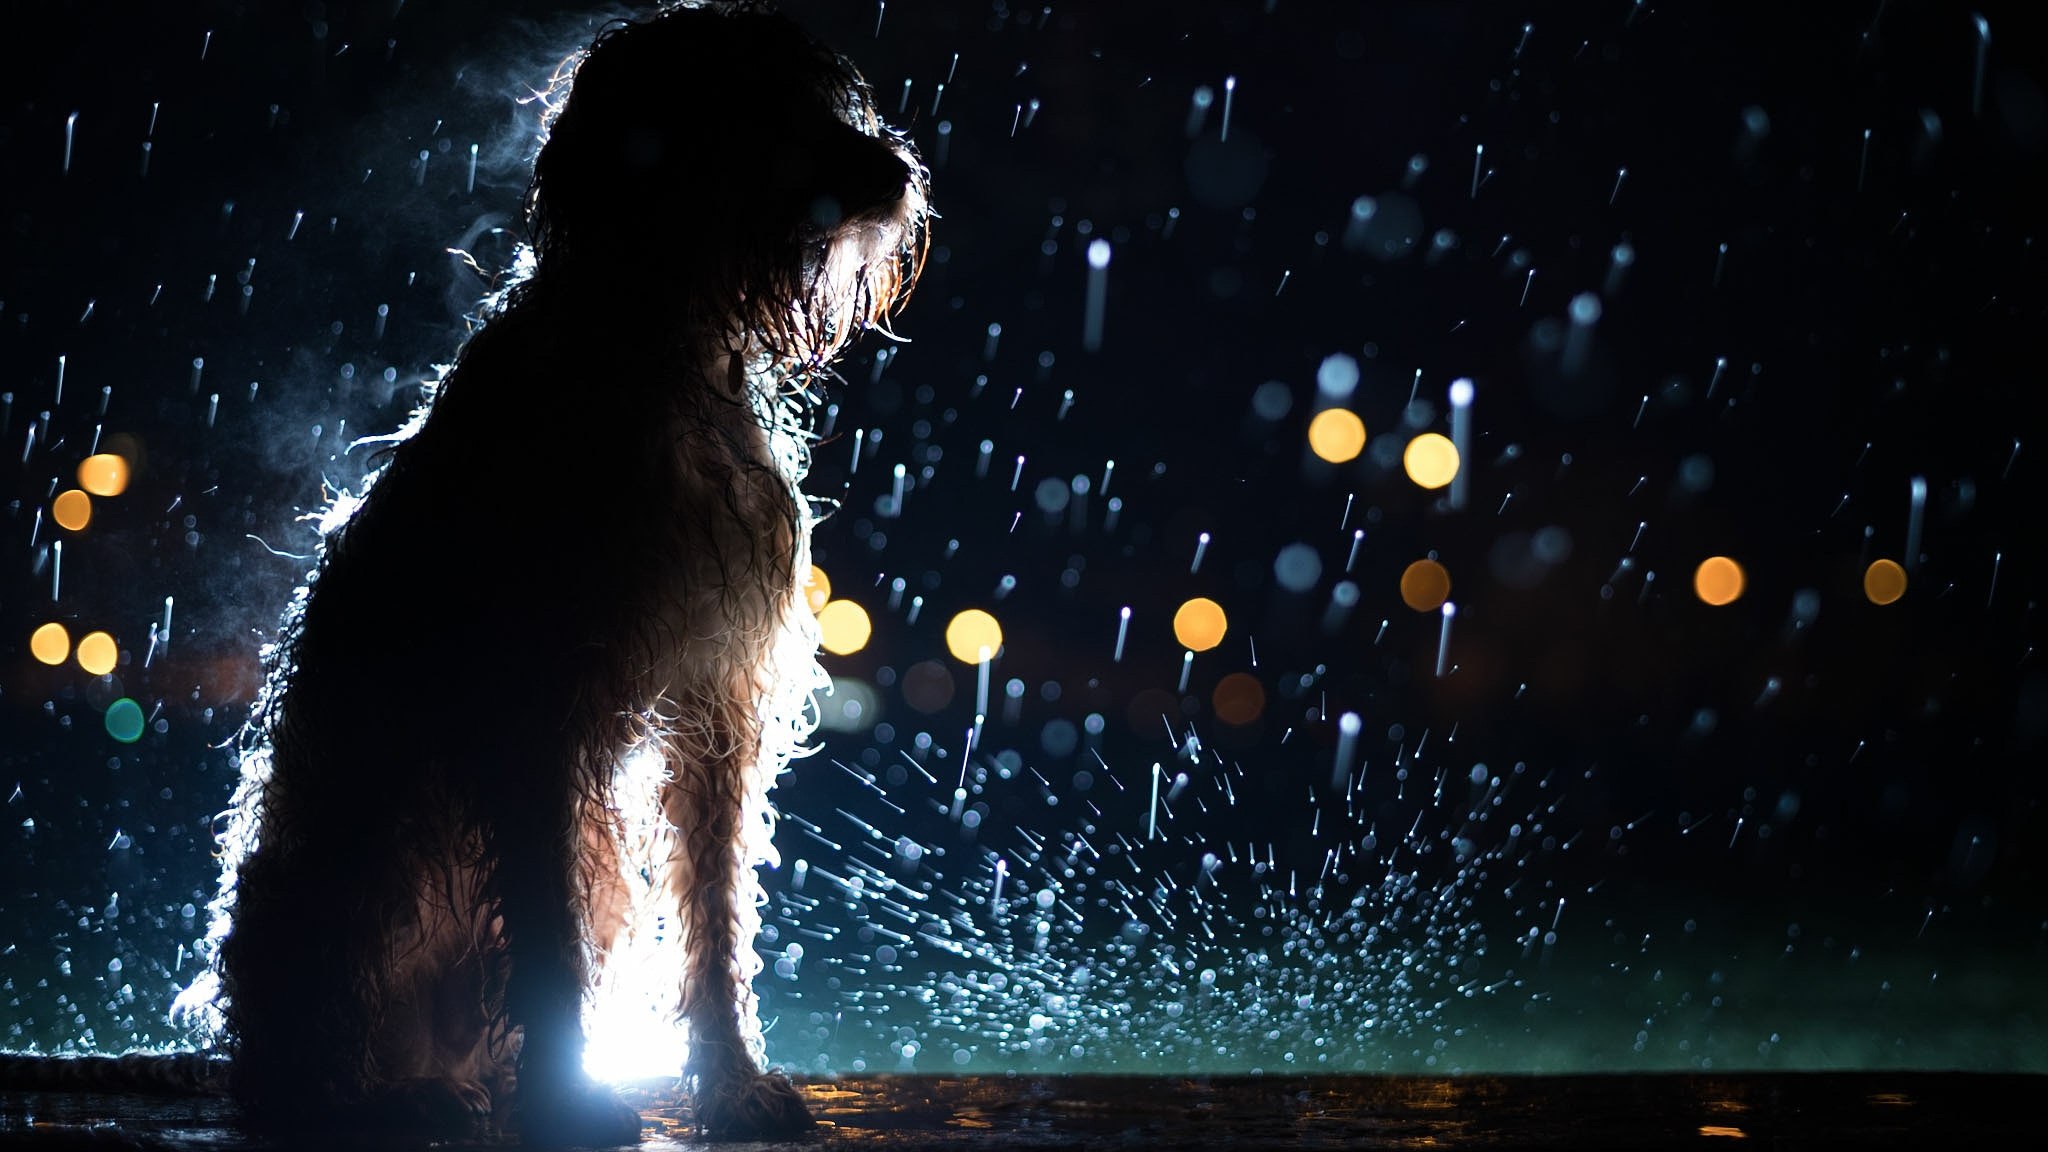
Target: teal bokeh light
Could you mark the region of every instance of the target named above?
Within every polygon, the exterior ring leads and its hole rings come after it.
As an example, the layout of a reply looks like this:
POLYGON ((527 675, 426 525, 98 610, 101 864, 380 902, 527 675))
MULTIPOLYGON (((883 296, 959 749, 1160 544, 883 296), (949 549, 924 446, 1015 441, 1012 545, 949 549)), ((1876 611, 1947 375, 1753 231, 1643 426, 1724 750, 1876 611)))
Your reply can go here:
POLYGON ((140 738, 145 726, 144 714, 139 704, 131 698, 123 697, 112 703, 105 712, 104 721, 107 732, 117 741, 132 744, 140 738))

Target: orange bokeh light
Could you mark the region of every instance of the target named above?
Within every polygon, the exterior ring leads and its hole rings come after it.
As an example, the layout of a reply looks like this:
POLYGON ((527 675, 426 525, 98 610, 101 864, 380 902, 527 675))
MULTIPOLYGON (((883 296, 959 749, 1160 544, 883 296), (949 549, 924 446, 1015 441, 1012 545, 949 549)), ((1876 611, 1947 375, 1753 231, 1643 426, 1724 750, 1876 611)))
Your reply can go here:
POLYGON ((967 609, 955 615, 946 628, 945 640, 949 653, 963 663, 978 664, 987 659, 992 659, 1002 645, 1002 632, 998 622, 991 614, 979 609, 967 609))
POLYGON ((1234 726, 1243 726, 1256 721, 1262 713, 1266 702, 1264 687, 1257 678, 1245 672, 1233 672, 1222 678, 1212 692, 1212 704, 1219 720, 1234 726))
POLYGON ((1726 556, 1712 556, 1701 562, 1694 575, 1694 587, 1697 595, 1704 602, 1713 606, 1727 605, 1738 599, 1744 591, 1746 580, 1743 570, 1737 562, 1726 556))
POLYGON ((118 496, 126 489, 130 476, 130 467, 126 459, 114 453, 101 453, 87 458, 80 464, 77 473, 79 486, 92 495, 107 497, 118 496))
POLYGON ((1411 563, 1404 571, 1400 580, 1400 592, 1403 603, 1416 612, 1435 612, 1450 598, 1451 578, 1446 568, 1436 560, 1424 558, 1411 563))
POLYGON ((35 659, 46 665, 61 665, 68 657, 70 650, 70 640, 68 632, 61 623, 49 622, 35 629, 30 638, 30 650, 35 659))
POLYGON ((872 634, 872 626, 869 616, 859 604, 848 600, 835 600, 827 603, 818 613, 823 649, 835 655, 849 655, 859 651, 866 645, 872 634))
POLYGON ((1187 649, 1197 652, 1213 649, 1220 643, 1227 630, 1227 616, 1222 607, 1209 598, 1197 597, 1184 602, 1175 613, 1173 627, 1176 638, 1187 649))
POLYGON ((94 631, 81 638, 77 643, 76 657, 81 667, 90 674, 97 676, 111 673, 118 661, 118 647, 111 635, 103 631, 94 631))
POLYGON ((1450 484, 1461 465, 1457 448, 1450 439, 1438 433, 1430 432, 1418 435, 1408 444, 1403 455, 1404 469, 1413 482, 1426 489, 1438 489, 1450 484))
POLYGON ((71 488, 57 496, 51 506, 52 517, 60 527, 70 531, 81 531, 90 523, 92 513, 91 498, 83 491, 71 488))
POLYGON ((1320 458, 1331 463, 1344 463, 1356 458, 1362 450, 1366 440, 1366 429, 1361 419, 1349 410, 1333 407, 1317 413, 1311 422, 1308 431, 1308 438, 1311 449, 1320 458))
POLYGON ((1870 602, 1877 605, 1889 605, 1899 600, 1904 594, 1908 586, 1908 577, 1902 566, 1893 560, 1881 558, 1872 562, 1867 568, 1863 578, 1863 589, 1870 602))

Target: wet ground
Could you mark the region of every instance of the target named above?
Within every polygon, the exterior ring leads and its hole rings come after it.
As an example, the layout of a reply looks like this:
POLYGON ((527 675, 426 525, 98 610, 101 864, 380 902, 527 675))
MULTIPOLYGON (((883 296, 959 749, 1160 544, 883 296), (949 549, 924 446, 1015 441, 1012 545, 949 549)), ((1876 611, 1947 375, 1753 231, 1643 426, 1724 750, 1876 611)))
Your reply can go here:
MULTIPOLYGON (((821 1123, 818 1139, 793 1145, 733 1144, 731 1148, 1015 1149, 1182 1148, 1670 1148, 1748 1139, 1773 1147, 1992 1147, 2034 1144, 2048 1077, 1879 1072, 1857 1073, 1530 1077, 1217 1077, 863 1077, 809 1083, 804 1088, 821 1123)), ((404 1140, 335 1141, 318 1133, 256 1135, 241 1129, 235 1107, 215 1095, 168 1088, 153 1095, 0 1090, 0 1149, 184 1149, 231 1152, 308 1147, 405 1147, 404 1140)), ((645 1122, 643 1149, 696 1147, 686 1106, 671 1089, 649 1087, 630 1093, 645 1122)))

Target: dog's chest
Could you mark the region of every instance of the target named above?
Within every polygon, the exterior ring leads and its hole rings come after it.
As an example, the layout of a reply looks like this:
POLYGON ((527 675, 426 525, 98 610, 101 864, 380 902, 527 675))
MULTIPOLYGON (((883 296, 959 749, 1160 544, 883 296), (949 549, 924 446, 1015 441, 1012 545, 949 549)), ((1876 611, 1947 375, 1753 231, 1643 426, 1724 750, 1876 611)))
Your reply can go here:
POLYGON ((761 651, 783 627, 799 601, 798 582, 807 565, 811 519, 799 486, 808 455, 801 430, 768 399, 756 398, 751 410, 724 406, 714 421, 681 421, 664 436, 663 477, 646 485, 645 523, 618 522, 608 545, 621 565, 636 568, 650 581, 668 634, 689 638, 682 647, 700 652, 732 648, 735 654, 761 651))
POLYGON ((704 524, 761 543, 773 543, 778 551, 788 552, 797 543, 786 529, 804 519, 796 514, 801 501, 800 486, 808 460, 801 429, 781 418, 771 402, 756 397, 748 410, 736 406, 710 414, 679 417, 666 437, 668 448, 662 454, 667 476, 654 487, 665 488, 668 510, 690 527, 704 524))

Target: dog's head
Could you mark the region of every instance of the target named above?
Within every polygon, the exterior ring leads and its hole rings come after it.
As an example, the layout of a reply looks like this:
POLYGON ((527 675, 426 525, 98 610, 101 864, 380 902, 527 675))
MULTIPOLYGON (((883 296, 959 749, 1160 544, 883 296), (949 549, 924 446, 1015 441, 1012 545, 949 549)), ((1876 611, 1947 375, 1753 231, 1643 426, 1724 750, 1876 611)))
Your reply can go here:
POLYGON ((668 8, 646 20, 611 24, 558 75, 527 204, 538 277, 589 286, 641 283, 701 330, 749 341, 776 358, 803 365, 827 361, 866 326, 882 324, 915 283, 923 255, 927 176, 907 141, 880 123, 869 87, 848 60, 815 41, 789 19, 750 2, 668 8))

